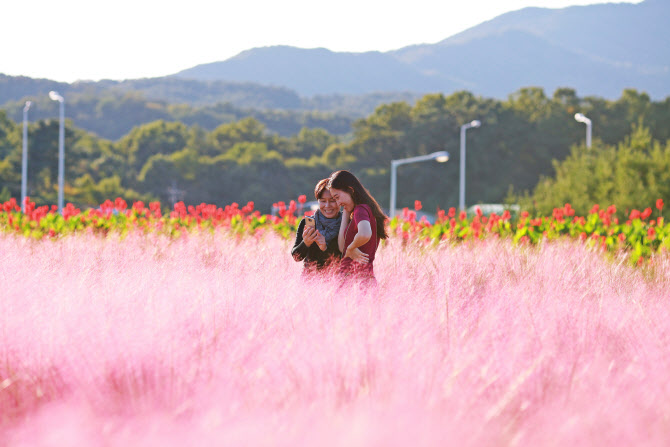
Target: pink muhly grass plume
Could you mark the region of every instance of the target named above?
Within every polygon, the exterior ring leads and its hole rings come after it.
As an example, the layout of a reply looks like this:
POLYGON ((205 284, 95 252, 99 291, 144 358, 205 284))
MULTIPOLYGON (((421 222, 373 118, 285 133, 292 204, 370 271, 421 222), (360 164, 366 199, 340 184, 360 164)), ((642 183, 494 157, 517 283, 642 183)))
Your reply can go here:
POLYGON ((391 240, 380 249, 374 267, 380 287, 375 292, 340 286, 332 275, 309 283, 301 279, 302 264, 291 259, 289 243, 267 232, 262 238, 235 239, 221 233, 172 239, 132 234, 124 239, 81 236, 39 241, 0 235, 0 445, 268 445, 475 445, 667 445, 670 438, 668 372, 670 368, 670 259, 657 258, 653 267, 636 270, 623 259, 608 259, 578 243, 558 242, 531 249, 496 241, 426 249, 391 240))

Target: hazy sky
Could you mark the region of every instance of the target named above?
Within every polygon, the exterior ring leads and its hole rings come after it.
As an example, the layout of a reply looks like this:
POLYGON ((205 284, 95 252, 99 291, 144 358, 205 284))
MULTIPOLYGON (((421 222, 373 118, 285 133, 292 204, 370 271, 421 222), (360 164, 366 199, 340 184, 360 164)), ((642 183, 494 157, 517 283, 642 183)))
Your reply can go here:
POLYGON ((177 2, 166 0, 15 0, 4 2, 0 8, 0 73, 52 79, 62 81, 141 78, 167 75, 199 64, 223 60, 256 46, 289 45, 304 48, 324 47, 334 51, 360 52, 373 50, 386 51, 420 43, 434 43, 503 13, 531 6, 557 8, 582 4, 604 3, 608 0, 340 0, 334 1, 306 0, 188 0, 177 2))

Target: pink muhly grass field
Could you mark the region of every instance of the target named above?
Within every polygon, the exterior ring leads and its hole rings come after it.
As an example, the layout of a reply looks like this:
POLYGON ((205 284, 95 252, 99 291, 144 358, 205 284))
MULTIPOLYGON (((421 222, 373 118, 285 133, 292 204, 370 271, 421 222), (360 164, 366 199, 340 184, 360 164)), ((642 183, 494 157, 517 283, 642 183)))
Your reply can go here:
POLYGON ((119 445, 387 446, 432 445, 668 445, 670 441, 670 259, 658 259, 653 269, 632 269, 625 260, 608 259, 578 243, 551 243, 538 248, 519 248, 502 241, 435 249, 403 248, 398 238, 381 248, 375 265, 379 287, 374 293, 339 287, 333 279, 307 283, 300 278, 302 265, 291 260, 289 243, 272 235, 236 240, 221 234, 185 237, 177 240, 139 235, 123 239, 80 236, 38 242, 4 235, 0 242, 0 444, 34 446, 119 445))

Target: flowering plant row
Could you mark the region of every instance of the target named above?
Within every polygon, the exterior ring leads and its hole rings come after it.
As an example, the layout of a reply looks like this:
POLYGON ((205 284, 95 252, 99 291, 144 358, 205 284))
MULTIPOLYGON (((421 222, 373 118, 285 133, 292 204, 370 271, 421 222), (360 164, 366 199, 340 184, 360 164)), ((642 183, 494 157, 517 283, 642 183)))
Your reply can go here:
MULTIPOLYGON (((417 220, 415 211, 404 208, 402 218, 394 218, 390 224, 392 232, 400 236, 406 241, 413 240, 434 244, 443 241, 462 241, 479 240, 487 238, 511 238, 516 244, 538 244, 544 241, 565 238, 577 239, 593 247, 597 247, 605 251, 612 252, 624 250, 630 252, 632 261, 639 264, 655 253, 670 252, 670 225, 666 224, 661 214, 664 204, 663 199, 658 199, 655 205, 656 213, 649 207, 641 211, 633 209, 623 223, 616 216, 617 210, 614 204, 602 210, 596 203, 587 216, 578 216, 569 203, 554 209, 551 216, 531 216, 528 211, 522 211, 517 219, 513 219, 510 211, 504 211, 500 216, 496 214, 484 215, 480 209, 476 207, 476 214, 470 219, 464 211, 457 214, 454 207, 446 211, 439 209, 436 224, 431 224, 424 218, 417 220)), ((415 210, 421 210, 421 202, 415 201, 415 210)))
POLYGON ((160 202, 150 202, 147 208, 144 202, 138 201, 129 206, 127 202, 119 197, 114 202, 107 200, 97 208, 90 208, 83 211, 68 202, 60 215, 56 205, 39 207, 27 197, 24 213, 14 198, 0 204, 0 232, 17 234, 37 239, 50 238, 81 232, 105 235, 112 233, 124 235, 132 231, 159 233, 177 237, 196 230, 211 230, 220 228, 239 235, 248 234, 257 235, 271 229, 288 238, 295 230, 297 223, 296 212, 299 208, 293 200, 287 207, 282 201, 279 210, 280 216, 266 215, 254 209, 254 203, 250 202, 241 207, 236 202, 222 208, 212 204, 186 205, 182 202, 176 203, 173 209, 164 215, 160 202))
MULTIPOLYGON (((660 215, 664 205, 661 198, 655 204, 656 212, 649 208, 641 211, 632 210, 625 221, 621 221, 615 216, 617 212, 615 205, 602 209, 596 204, 587 216, 577 216, 569 203, 554 209, 551 216, 532 216, 525 210, 516 218, 507 211, 500 214, 484 215, 479 208, 472 218, 452 208, 438 211, 436 222, 431 224, 426 218, 417 219, 416 211, 421 209, 421 201, 416 201, 414 210, 404 209, 402 216, 393 218, 390 222, 391 233, 400 237, 407 243, 430 245, 453 242, 482 240, 489 238, 507 238, 518 244, 538 244, 544 241, 562 238, 572 238, 606 251, 629 251, 632 261, 640 263, 653 254, 670 250, 670 227, 660 215)), ((125 200, 118 198, 113 202, 108 200, 98 207, 83 211, 68 202, 60 215, 55 206, 37 206, 27 197, 23 213, 15 198, 5 202, 0 209, 0 232, 18 234, 39 239, 83 232, 105 235, 112 232, 124 235, 131 231, 155 232, 173 236, 180 236, 192 231, 223 229, 237 235, 261 235, 267 231, 275 231, 287 239, 293 234, 299 221, 295 214, 302 211, 306 196, 300 196, 298 203, 292 201, 287 205, 283 202, 274 204, 279 216, 261 214, 251 201, 242 207, 234 203, 223 208, 210 204, 188 206, 179 201, 170 212, 164 215, 159 202, 151 202, 148 207, 141 201, 135 202, 129 207, 125 200)))

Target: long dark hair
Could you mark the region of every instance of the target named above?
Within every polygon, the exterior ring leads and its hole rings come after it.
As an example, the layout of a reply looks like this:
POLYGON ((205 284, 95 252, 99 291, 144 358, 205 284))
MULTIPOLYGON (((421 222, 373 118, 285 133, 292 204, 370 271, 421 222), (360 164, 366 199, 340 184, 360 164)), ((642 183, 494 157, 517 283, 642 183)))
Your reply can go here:
POLYGON ((383 212, 379 204, 357 178, 357 177, 350 172, 345 170, 341 170, 332 173, 328 182, 328 189, 333 188, 347 192, 351 195, 355 205, 364 204, 369 205, 376 221, 376 232, 378 238, 385 239, 389 238, 386 228, 386 222, 388 218, 383 212))

